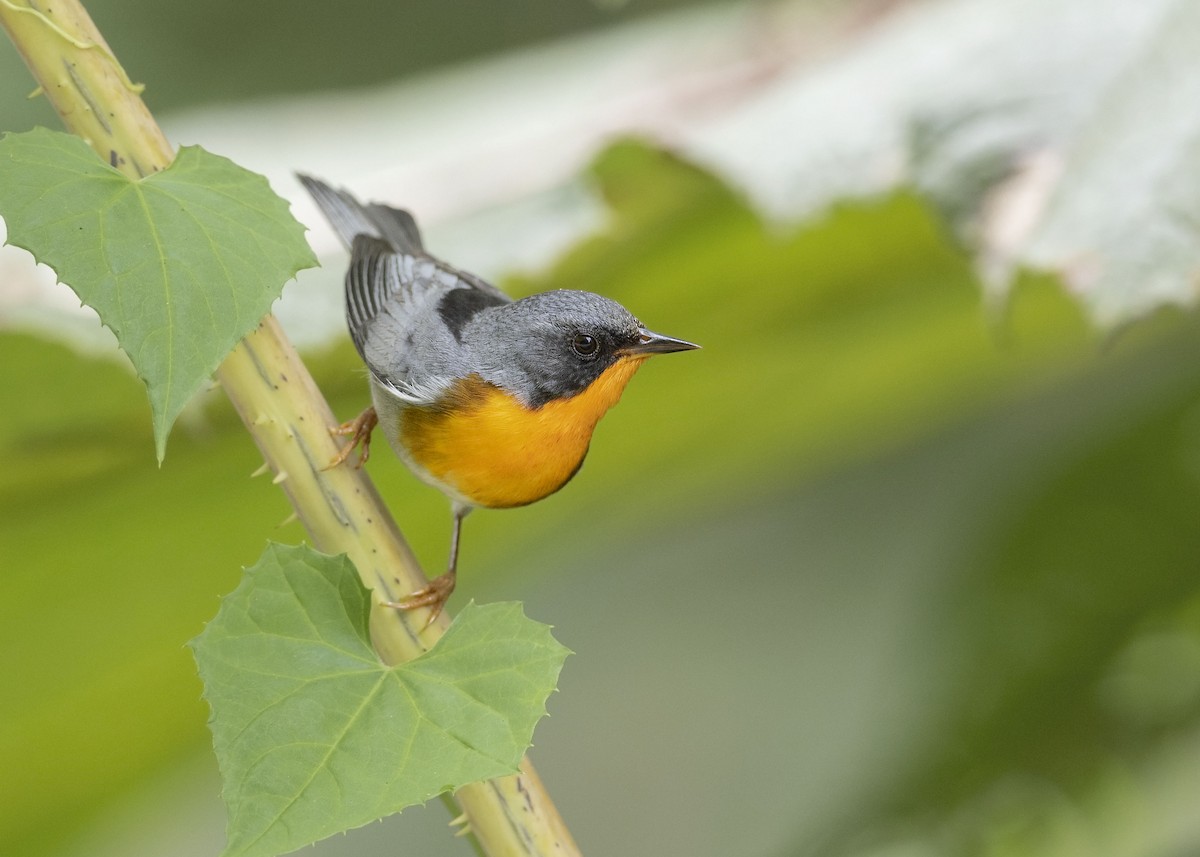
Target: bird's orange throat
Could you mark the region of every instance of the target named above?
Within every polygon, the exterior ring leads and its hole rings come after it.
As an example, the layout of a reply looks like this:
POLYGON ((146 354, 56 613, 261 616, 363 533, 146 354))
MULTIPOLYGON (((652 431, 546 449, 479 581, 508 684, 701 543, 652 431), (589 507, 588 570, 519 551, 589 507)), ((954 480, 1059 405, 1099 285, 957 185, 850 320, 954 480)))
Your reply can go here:
POLYGON ((407 408, 401 417, 400 431, 411 460, 433 478, 479 506, 498 508, 520 506, 539 500, 564 486, 581 466, 597 422, 618 401, 626 385, 648 355, 621 357, 582 392, 570 398, 552 400, 536 410, 527 407, 515 398, 474 374, 457 382, 433 408, 407 408))

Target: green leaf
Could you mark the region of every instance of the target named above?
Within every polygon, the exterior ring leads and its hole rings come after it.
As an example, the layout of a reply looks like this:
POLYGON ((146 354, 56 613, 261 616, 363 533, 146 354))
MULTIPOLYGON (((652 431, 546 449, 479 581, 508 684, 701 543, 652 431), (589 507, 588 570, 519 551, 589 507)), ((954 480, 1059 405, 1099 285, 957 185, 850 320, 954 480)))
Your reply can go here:
POLYGON ((287 203, 273 193, 264 178, 197 147, 183 147, 168 170, 135 181, 104 163, 80 138, 43 129, 0 138, 0 212, 8 224, 8 243, 24 248, 57 273, 115 334, 149 391, 158 459, 162 459, 170 427, 189 398, 201 387, 231 349, 265 316, 286 281, 316 261, 303 237, 304 228, 290 215, 287 203))
POLYGON ((475 781, 515 773, 568 652, 551 637, 549 627, 525 618, 518 603, 465 607, 444 637, 425 656, 393 668, 382 663, 370 646, 368 624, 370 602, 348 558, 325 556, 306 548, 272 544, 192 645, 212 711, 211 727, 230 817, 226 855, 272 855, 287 852, 475 781))

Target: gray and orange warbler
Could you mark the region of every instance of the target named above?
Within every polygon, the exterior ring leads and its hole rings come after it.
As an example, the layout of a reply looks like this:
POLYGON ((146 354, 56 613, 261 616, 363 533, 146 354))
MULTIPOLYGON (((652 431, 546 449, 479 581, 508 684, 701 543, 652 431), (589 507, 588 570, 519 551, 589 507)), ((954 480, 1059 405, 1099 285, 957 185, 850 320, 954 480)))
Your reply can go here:
POLYGON ((299 178, 352 253, 345 286, 347 321, 352 340, 368 369, 373 406, 336 431, 353 436, 330 466, 341 464, 361 442, 360 466, 368 457, 371 432, 378 424, 396 453, 419 478, 443 492, 451 500, 454 524, 447 571, 427 586, 390 605, 403 610, 429 606, 435 619, 455 587, 461 521, 474 507, 509 508, 536 502, 563 487, 582 466, 597 422, 618 400, 632 375, 651 355, 695 349, 692 343, 649 331, 620 304, 588 291, 557 290, 513 300, 484 280, 449 266, 425 251, 416 223, 409 212, 376 203, 362 204, 347 192, 302 174, 299 178))

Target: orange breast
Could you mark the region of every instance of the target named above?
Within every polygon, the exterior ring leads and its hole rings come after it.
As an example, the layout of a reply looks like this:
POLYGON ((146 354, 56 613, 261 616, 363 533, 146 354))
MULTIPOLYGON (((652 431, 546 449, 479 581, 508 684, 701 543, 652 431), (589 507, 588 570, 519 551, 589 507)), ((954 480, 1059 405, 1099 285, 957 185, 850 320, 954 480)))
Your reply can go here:
POLYGON ((628 381, 646 358, 638 357, 620 359, 583 392, 571 398, 552 401, 533 411, 508 394, 474 374, 456 384, 436 405, 429 408, 409 408, 402 414, 400 426, 401 438, 412 458, 431 475, 480 506, 499 508, 525 505, 549 495, 566 484, 583 463, 596 423, 619 399, 628 381))

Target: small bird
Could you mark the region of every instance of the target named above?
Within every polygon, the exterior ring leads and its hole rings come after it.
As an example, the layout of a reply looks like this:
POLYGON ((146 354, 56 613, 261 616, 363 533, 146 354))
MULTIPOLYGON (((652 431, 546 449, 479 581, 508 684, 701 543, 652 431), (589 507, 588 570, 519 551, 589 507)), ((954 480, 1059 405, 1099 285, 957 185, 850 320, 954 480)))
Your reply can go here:
POLYGON ((452 503, 453 526, 447 571, 420 590, 387 605, 400 609, 431 608, 430 623, 436 618, 455 587, 462 519, 475 507, 510 508, 535 502, 561 489, 581 467, 597 422, 618 400, 635 371, 652 355, 699 348, 693 343, 649 331, 620 304, 593 293, 561 289, 513 300, 483 279, 454 268, 426 252, 417 225, 409 212, 378 203, 362 204, 351 195, 306 175, 297 175, 352 254, 345 285, 347 323, 352 340, 368 370, 373 406, 334 432, 351 438, 329 466, 338 466, 361 444, 358 467, 368 459, 371 433, 378 424, 398 456, 423 481, 443 492, 452 503))

